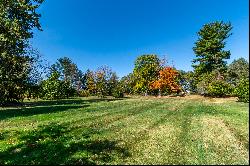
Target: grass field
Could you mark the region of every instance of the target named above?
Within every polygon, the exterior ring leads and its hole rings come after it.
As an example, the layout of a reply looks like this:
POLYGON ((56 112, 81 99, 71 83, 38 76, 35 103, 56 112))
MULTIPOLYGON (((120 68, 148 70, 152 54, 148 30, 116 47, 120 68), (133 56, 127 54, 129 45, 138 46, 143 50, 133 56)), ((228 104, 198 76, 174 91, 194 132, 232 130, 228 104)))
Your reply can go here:
POLYGON ((239 102, 232 98, 224 99, 212 99, 193 96, 166 98, 142 97, 134 97, 122 99, 100 99, 92 97, 88 98, 80 98, 57 101, 26 101, 25 106, 17 108, 0 108, 0 164, 248 164, 249 157, 249 108, 248 104, 239 102))

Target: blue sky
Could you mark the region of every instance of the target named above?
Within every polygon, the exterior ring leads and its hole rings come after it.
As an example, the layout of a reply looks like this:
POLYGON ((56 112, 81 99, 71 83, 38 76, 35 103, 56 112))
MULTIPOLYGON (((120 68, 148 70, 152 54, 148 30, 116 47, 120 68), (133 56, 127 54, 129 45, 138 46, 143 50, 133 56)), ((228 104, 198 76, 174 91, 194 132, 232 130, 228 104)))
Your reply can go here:
POLYGON ((66 56, 72 59, 83 72, 88 69, 95 70, 98 66, 107 65, 113 69, 121 77, 126 75, 133 70, 135 60, 137 56, 144 54, 156 54, 163 58, 164 54, 169 60, 169 64, 173 64, 177 69, 181 69, 187 71, 193 70, 191 66, 191 61, 195 56, 192 49, 197 38, 197 33, 204 24, 217 20, 230 21, 233 26, 232 35, 227 41, 226 49, 231 50, 231 59, 227 62, 231 63, 233 59, 243 57, 249 61, 249 4, 248 0, 69 0, 46 0, 42 5, 38 11, 42 14, 41 21, 43 32, 35 31, 34 37, 31 41, 34 47, 38 49, 45 59, 46 59, 52 64, 60 57, 66 56))

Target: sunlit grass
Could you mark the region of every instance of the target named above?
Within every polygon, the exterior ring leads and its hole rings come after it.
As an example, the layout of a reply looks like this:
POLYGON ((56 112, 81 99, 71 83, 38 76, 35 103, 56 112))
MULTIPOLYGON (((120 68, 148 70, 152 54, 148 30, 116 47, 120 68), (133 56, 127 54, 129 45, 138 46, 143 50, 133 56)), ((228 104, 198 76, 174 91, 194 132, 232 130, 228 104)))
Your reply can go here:
POLYGON ((237 102, 231 99, 207 99, 199 97, 171 98, 139 97, 132 97, 118 100, 113 98, 99 99, 95 97, 88 98, 80 98, 56 101, 26 101, 25 106, 17 108, 0 108, 0 164, 248 164, 249 142, 248 122, 249 110, 248 104, 237 102))

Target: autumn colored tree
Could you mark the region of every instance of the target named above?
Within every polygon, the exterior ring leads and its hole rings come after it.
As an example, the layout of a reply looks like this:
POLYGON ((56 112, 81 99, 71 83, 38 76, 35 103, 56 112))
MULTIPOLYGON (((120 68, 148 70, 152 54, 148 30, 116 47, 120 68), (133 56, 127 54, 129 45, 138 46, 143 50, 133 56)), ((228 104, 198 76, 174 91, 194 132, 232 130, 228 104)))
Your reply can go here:
POLYGON ((159 78, 156 80, 152 82, 151 81, 150 88, 154 90, 159 90, 159 94, 160 96, 162 92, 165 91, 169 94, 173 93, 177 93, 181 91, 181 87, 178 84, 176 80, 178 75, 178 72, 174 69, 171 67, 166 67, 159 71, 159 78))
POLYGON ((91 95, 94 95, 96 93, 97 89, 95 79, 95 73, 93 71, 87 70, 85 75, 86 79, 86 90, 88 90, 91 95))
POLYGON ((134 89, 135 92, 138 93, 143 93, 146 95, 147 95, 150 89, 150 83, 155 80, 157 79, 158 74, 161 67, 160 62, 161 64, 161 62, 157 55, 142 55, 137 58, 135 62, 135 67, 133 73, 133 74, 136 78, 134 89))
POLYGON ((107 96, 108 95, 112 95, 112 92, 113 90, 116 86, 118 82, 118 78, 115 72, 113 72, 111 68, 107 66, 100 66, 95 73, 95 78, 97 91, 97 95, 101 97, 107 96))

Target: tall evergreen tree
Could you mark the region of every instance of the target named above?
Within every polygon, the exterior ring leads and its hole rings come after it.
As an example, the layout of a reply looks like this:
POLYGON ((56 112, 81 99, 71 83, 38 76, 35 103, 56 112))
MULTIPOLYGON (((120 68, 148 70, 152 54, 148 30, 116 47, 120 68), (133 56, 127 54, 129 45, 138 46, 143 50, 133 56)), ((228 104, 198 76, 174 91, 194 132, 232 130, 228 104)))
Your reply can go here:
POLYGON ((198 39, 193 48, 194 54, 195 52, 196 57, 193 61, 193 66, 197 75, 200 75, 205 73, 209 73, 215 70, 218 74, 218 78, 219 76, 220 78, 221 72, 225 71, 226 67, 226 64, 225 59, 229 59, 230 57, 230 51, 223 50, 226 44, 225 40, 233 33, 230 33, 230 32, 232 28, 231 23, 224 23, 223 21, 219 22, 218 21, 207 24, 206 23, 198 33, 198 39))

